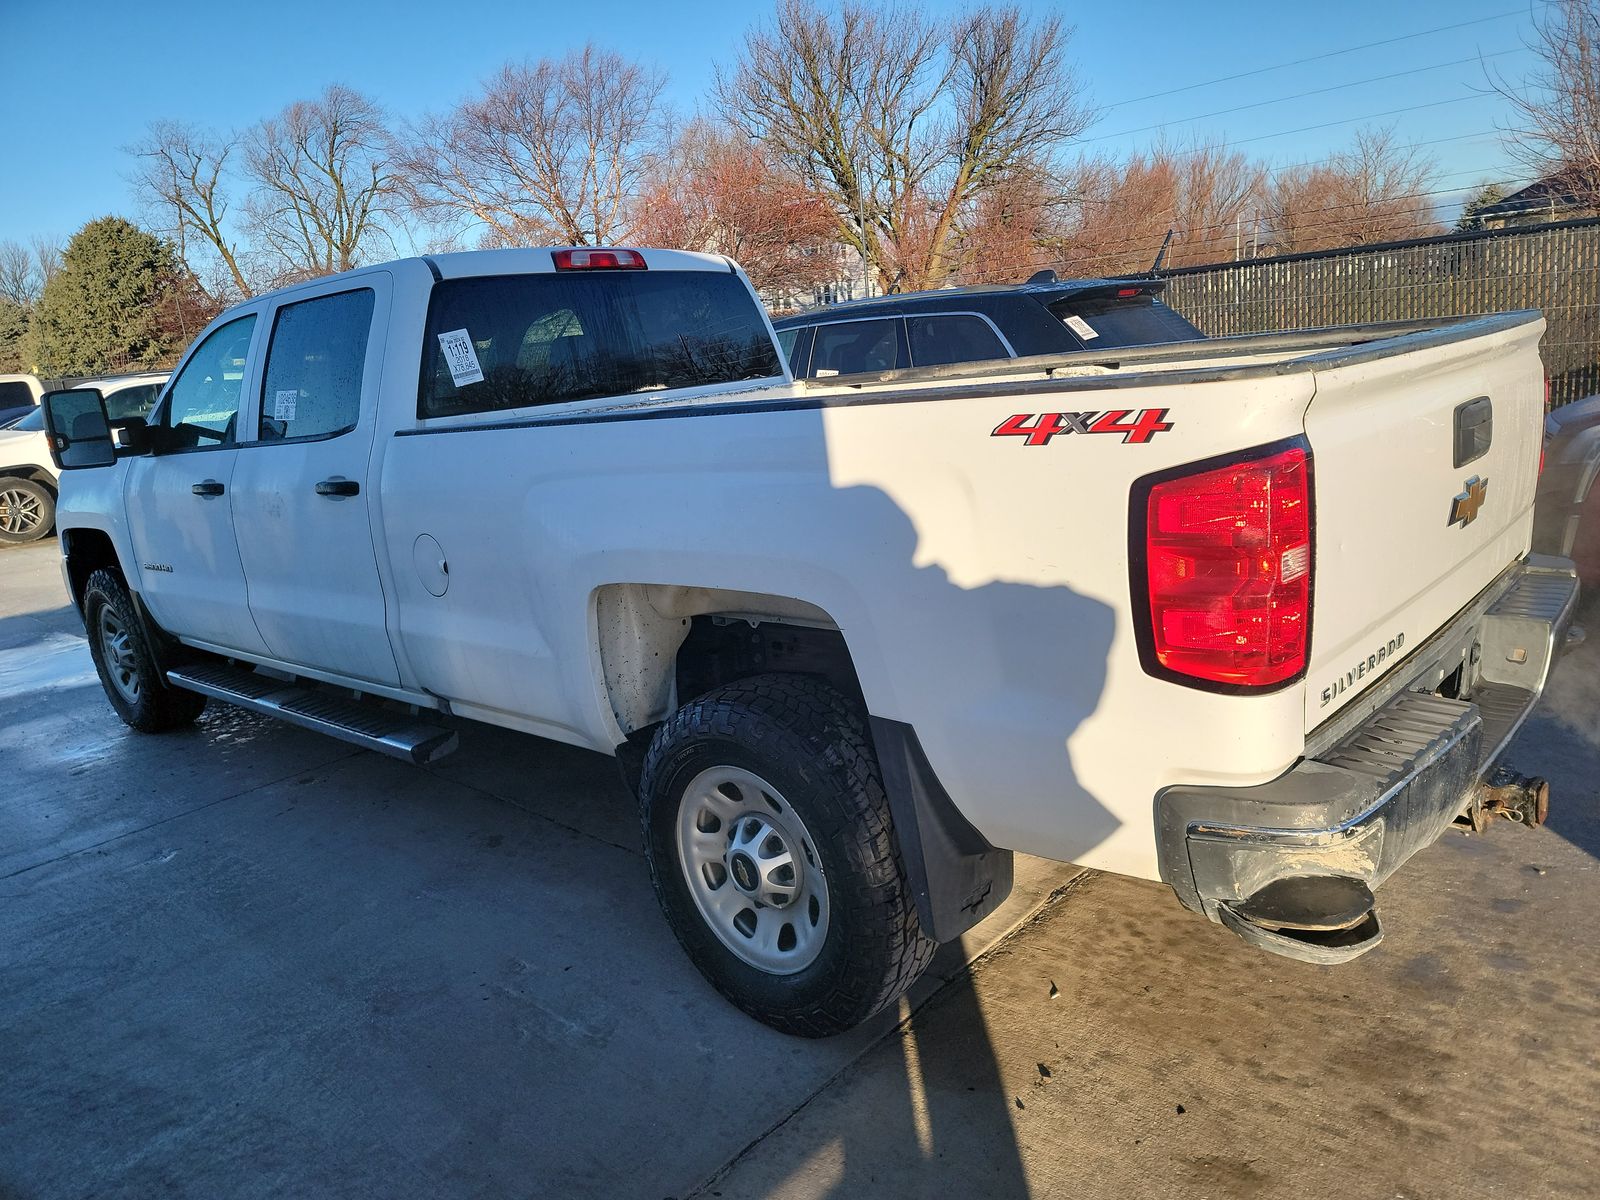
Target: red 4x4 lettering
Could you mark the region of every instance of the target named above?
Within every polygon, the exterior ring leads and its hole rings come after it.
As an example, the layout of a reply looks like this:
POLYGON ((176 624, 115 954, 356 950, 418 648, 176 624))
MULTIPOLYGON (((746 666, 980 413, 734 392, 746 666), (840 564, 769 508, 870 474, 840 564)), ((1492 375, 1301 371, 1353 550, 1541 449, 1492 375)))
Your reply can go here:
POLYGON ((1097 433, 1122 435, 1124 443, 1147 444, 1155 434, 1170 430, 1174 426, 1165 420, 1168 409, 1145 409, 1139 411, 1132 421, 1128 420, 1131 410, 1030 414, 1017 414, 1008 418, 993 430, 991 436, 1022 436, 1026 446, 1042 446, 1058 435, 1073 433, 1086 434, 1097 433))
POLYGON ((1164 409, 1145 409, 1140 411, 1132 425, 1126 422, 1130 410, 1112 410, 1104 413, 1090 426, 1089 433, 1122 433, 1124 443, 1146 444, 1156 433, 1169 431, 1173 426, 1164 420, 1168 411, 1164 409))

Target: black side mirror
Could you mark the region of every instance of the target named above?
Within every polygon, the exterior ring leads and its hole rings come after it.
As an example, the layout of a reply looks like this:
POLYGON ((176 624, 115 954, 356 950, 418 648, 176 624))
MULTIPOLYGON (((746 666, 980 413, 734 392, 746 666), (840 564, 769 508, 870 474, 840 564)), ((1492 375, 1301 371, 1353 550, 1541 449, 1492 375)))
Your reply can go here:
POLYGON ((116 453, 102 394, 98 389, 84 388, 45 393, 41 399, 52 459, 59 470, 66 470, 106 466, 115 463, 116 453))
POLYGON ((159 427, 150 427, 144 417, 126 417, 110 421, 110 427, 114 435, 118 452, 125 456, 143 455, 152 453, 155 449, 159 427))

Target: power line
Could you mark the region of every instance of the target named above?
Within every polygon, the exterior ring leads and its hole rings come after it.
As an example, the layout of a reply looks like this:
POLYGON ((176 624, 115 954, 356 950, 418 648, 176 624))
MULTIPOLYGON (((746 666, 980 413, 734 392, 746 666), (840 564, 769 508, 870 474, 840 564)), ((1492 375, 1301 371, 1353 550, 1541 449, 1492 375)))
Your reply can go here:
POLYGON ((1469 57, 1390 73, 1366 79, 1324 87, 1271 99, 1253 102, 1210 112, 1080 140, 1084 144, 1166 128, 1172 126, 1348 89, 1436 70, 1528 51, 1528 47, 1517 47, 1497 51, 1487 55, 1469 57))
POLYGON ((1116 102, 1106 106, 1106 111, 1133 104, 1251 77, 1361 51, 1462 28, 1524 15, 1525 10, 1518 9, 1359 45, 1187 85, 1116 102))
POLYGON ((1288 130, 1220 143, 1217 148, 1226 148, 1274 138, 1349 124, 1470 101, 1491 98, 1487 93, 1469 95, 1402 107, 1345 119, 1303 126, 1288 130))
MULTIPOLYGON (((1501 131, 1496 128, 1441 138, 1424 140, 1396 147, 1397 151, 1415 150, 1435 145, 1482 137, 1497 136, 1501 131)), ((1270 176, 1301 167, 1321 165, 1333 161, 1337 154, 1320 159, 1303 161, 1265 169, 1264 174, 1270 176)))
MULTIPOLYGON (((1141 235, 1099 247, 1099 254, 1073 260, 1079 266, 1110 261, 1124 260, 1143 251, 1146 256, 1153 255, 1165 238, 1165 229, 1159 234, 1141 235)), ((1303 209, 1291 215, 1300 218, 1363 208, 1376 204, 1386 204, 1458 193, 1466 189, 1459 187, 1446 187, 1382 197, 1379 201, 1357 201, 1311 209, 1303 209)), ((1197 233, 1220 232, 1236 227, 1233 220, 1212 224, 1175 228, 1175 240, 1186 239, 1197 233)), ((1312 225, 1308 229, 1324 228, 1342 223, 1345 218, 1330 218, 1312 225)), ((1273 227, 1271 220, 1256 216, 1251 224, 1258 222, 1270 231, 1273 227)), ((1525 185, 1533 180, 1508 180, 1508 184, 1525 185)), ((1475 170, 1451 173, 1457 175, 1480 173, 1475 170)), ((1537 209, 1543 204, 1525 206, 1537 209)))

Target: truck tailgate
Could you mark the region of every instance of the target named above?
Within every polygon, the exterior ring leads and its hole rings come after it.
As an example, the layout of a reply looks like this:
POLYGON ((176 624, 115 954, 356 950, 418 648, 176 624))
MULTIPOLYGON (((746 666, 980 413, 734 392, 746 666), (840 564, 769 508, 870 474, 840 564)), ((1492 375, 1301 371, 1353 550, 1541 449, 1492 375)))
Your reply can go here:
POLYGON ((1483 322, 1485 333, 1464 339, 1462 326, 1312 359, 1317 386, 1304 423, 1314 460, 1316 566, 1304 728, 1314 729, 1390 670, 1466 605, 1529 547, 1543 416, 1543 378, 1537 346, 1545 322, 1530 313, 1525 319, 1492 318, 1483 322))

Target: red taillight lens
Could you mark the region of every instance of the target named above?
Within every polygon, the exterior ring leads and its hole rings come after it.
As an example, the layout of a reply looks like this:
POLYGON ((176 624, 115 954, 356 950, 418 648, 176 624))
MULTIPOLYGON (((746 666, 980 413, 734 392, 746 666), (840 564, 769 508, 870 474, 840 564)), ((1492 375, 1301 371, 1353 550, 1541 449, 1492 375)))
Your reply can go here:
POLYGON ((564 249, 551 251, 556 270, 647 270, 643 256, 636 251, 615 249, 564 249))
POLYGON ((1149 649, 1160 669, 1203 681, 1244 688, 1272 686, 1297 677, 1305 667, 1308 648, 1312 567, 1310 455, 1298 445, 1259 458, 1160 482, 1150 486, 1145 513, 1149 649))

